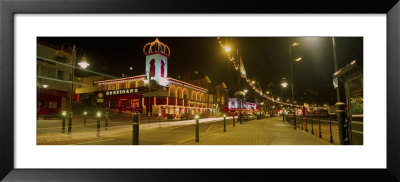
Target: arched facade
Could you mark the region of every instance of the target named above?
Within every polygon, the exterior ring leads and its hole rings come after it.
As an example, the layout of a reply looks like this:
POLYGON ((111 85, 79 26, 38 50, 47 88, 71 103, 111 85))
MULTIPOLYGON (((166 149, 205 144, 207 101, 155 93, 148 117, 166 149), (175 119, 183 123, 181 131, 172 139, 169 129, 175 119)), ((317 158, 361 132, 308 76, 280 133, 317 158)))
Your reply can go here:
POLYGON ((169 92, 168 96, 171 97, 175 98, 177 94, 176 91, 176 87, 173 85, 172 84, 169 88, 169 92))
POLYGON ((108 80, 98 81, 98 86, 99 90, 106 90, 109 95, 107 95, 108 103, 109 107, 118 108, 140 108, 137 110, 132 109, 132 112, 142 112, 142 114, 148 114, 147 111, 153 116, 160 114, 164 117, 169 114, 179 117, 183 114, 188 114, 205 113, 212 109, 212 102, 208 104, 208 90, 190 83, 185 82, 171 78, 168 78, 168 58, 170 55, 170 48, 157 39, 153 42, 149 43, 144 46, 143 51, 146 57, 146 62, 145 75, 141 75, 133 77, 127 77, 108 80), (148 73, 151 77, 151 80, 155 80, 158 85, 157 87, 147 88, 149 83, 148 73), (113 105, 119 107, 114 107, 109 104, 112 99, 115 104, 113 105), (150 94, 143 94, 148 92, 153 92, 150 94))
POLYGON ((184 88, 183 91, 183 99, 187 100, 188 99, 189 99, 188 89, 186 88, 184 88))

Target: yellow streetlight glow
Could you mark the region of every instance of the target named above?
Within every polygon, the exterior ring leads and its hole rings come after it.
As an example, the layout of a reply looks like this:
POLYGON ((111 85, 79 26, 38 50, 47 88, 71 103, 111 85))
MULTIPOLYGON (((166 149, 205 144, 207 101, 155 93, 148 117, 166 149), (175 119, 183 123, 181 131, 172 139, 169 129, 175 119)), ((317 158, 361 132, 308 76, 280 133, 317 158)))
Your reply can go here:
POLYGON ((289 83, 285 82, 281 84, 282 86, 282 87, 286 88, 288 84, 289 83))
POLYGON ((228 46, 224 46, 224 50, 229 53, 231 50, 232 49, 228 46))
POLYGON ((252 81, 252 84, 255 84, 255 81, 252 81))
POLYGON ((226 117, 226 114, 224 114, 223 117, 226 117))
POLYGON ((62 114, 62 116, 66 116, 67 112, 65 111, 63 111, 62 114))
POLYGON ((244 91, 243 89, 244 93, 245 93, 249 92, 248 91, 246 88, 244 91))
POLYGON ((302 58, 300 57, 294 60, 297 62, 302 60, 302 58))
POLYGON ((293 43, 292 44, 293 47, 299 45, 301 43, 295 42, 293 43))
POLYGON ((88 62, 83 61, 77 64, 79 65, 79 66, 84 69, 88 67, 89 66, 91 65, 87 63, 88 62))
POLYGON ((101 112, 97 112, 97 117, 101 117, 101 112))
POLYGON ((160 113, 157 115, 161 116, 161 113, 160 113))
POLYGON ((45 84, 41 86, 43 86, 43 88, 47 88, 48 86, 49 85, 45 84))
POLYGON ((84 115, 87 115, 87 112, 85 110, 84 115))
POLYGON ((199 115, 197 113, 195 116, 195 119, 199 119, 199 115))

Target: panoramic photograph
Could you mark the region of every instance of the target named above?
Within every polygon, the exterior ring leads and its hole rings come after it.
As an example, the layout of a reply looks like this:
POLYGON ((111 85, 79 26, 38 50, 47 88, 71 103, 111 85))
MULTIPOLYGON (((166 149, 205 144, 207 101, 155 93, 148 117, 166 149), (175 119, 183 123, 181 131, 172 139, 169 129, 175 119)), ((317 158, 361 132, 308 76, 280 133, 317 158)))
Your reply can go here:
POLYGON ((37 119, 36 128, 36 145, 43 145, 363 145, 363 37, 224 37, 37 37, 36 98, 37 119))

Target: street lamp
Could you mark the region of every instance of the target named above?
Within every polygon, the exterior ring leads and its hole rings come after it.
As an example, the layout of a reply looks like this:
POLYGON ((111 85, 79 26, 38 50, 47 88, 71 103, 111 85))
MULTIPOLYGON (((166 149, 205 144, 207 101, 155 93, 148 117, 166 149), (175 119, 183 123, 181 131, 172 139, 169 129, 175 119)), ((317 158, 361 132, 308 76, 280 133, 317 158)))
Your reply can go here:
POLYGON ((294 59, 292 57, 292 47, 295 47, 301 44, 297 42, 293 42, 289 47, 289 53, 290 69, 290 73, 291 79, 290 77, 291 83, 291 99, 292 105, 294 100, 294 96, 293 79, 293 61, 294 61, 298 62, 302 60, 302 58, 301 57, 294 59))
MULTIPOLYGON (((72 48, 72 71, 71 69, 72 74, 70 98, 70 110, 72 113, 72 100, 73 94, 74 76, 74 72, 76 65, 76 56, 77 50, 75 44, 74 44, 72 48)), ((80 63, 78 63, 79 66, 84 69, 87 68, 90 64, 87 63, 87 58, 84 52, 84 55, 80 63)), ((61 47, 61 48, 60 52, 64 52, 63 49, 64 47, 64 43, 61 47)))
POLYGON ((225 47, 224 45, 224 48, 225 52, 229 53, 231 50, 231 48, 230 47, 226 45, 225 47))
POLYGON ((294 59, 294 61, 298 62, 302 60, 302 57, 297 57, 299 58, 294 59))
POLYGON ((246 95, 248 91, 249 90, 245 89, 243 91, 246 95))
POLYGON ((286 88, 288 84, 286 80, 286 78, 282 78, 282 81, 281 86, 285 88, 286 88))
MULTIPOLYGON (((340 94, 340 88, 339 83, 338 86, 336 88, 337 99, 336 108, 337 120, 339 132, 339 140, 341 145, 349 144, 349 140, 345 130, 346 130, 345 125, 346 125, 345 120, 344 111, 345 113, 345 105, 342 101, 340 94)), ((336 48, 335 37, 332 37, 333 53, 334 60, 334 64, 335 72, 339 71, 338 70, 338 67, 336 53, 336 48)))

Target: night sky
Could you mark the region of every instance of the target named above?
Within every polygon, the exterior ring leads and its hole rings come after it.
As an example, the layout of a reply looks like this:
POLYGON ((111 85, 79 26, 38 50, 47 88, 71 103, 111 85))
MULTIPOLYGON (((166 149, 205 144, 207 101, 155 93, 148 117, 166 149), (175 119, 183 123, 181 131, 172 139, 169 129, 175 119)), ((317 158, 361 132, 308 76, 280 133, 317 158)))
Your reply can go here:
MULTIPOLYGON (((289 55, 289 45, 293 42, 300 42, 299 46, 292 48, 292 57, 302 57, 302 61, 293 63, 294 81, 295 98, 299 103, 303 102, 321 104, 333 104, 336 99, 332 83, 332 75, 334 71, 332 39, 328 37, 306 37, 302 38, 294 37, 221 37, 222 42, 232 47, 232 53, 236 53, 237 47, 243 59, 248 78, 260 82, 263 91, 268 90, 272 91, 272 95, 290 99, 290 86, 282 89, 280 85, 282 77, 290 78, 289 55)), ((76 45, 78 49, 77 53, 78 61, 85 53, 90 65, 87 69, 119 77, 123 73, 132 76, 145 73, 145 56, 142 51, 144 45, 155 40, 156 37, 47 37, 41 39, 59 46, 76 45), (133 71, 128 69, 133 66, 133 71)), ((168 60, 168 77, 177 78, 185 72, 191 72, 198 71, 199 76, 208 75, 214 85, 225 81, 231 90, 237 90, 237 76, 223 49, 219 46, 218 39, 214 37, 159 37, 159 40, 169 46, 171 54, 168 60)), ((336 37, 337 60, 339 68, 354 60, 363 62, 363 37, 336 37)), ((251 90, 244 81, 241 81, 241 88, 251 90)))

